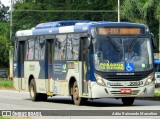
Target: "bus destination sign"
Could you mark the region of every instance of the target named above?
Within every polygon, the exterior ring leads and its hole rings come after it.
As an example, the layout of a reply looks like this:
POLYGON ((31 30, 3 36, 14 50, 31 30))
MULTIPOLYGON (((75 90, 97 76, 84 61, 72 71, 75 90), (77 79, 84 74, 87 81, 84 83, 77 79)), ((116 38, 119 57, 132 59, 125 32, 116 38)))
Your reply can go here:
POLYGON ((108 27, 110 28, 103 27, 99 27, 96 29, 97 33, 98 34, 103 35, 108 34, 123 35, 136 35, 143 34, 142 31, 142 29, 140 28, 112 28, 108 27))

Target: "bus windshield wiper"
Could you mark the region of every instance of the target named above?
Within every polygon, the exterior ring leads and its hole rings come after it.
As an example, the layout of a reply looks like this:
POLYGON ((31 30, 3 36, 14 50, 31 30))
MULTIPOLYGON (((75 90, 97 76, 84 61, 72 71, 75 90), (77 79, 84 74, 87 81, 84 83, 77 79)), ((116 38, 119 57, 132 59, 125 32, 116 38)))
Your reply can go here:
POLYGON ((135 46, 137 40, 137 36, 131 43, 131 44, 128 49, 128 52, 131 52, 132 51, 134 46, 135 46))
POLYGON ((116 42, 116 40, 112 40, 108 35, 106 36, 109 40, 109 42, 117 52, 120 52, 120 45, 118 48, 118 44, 120 43, 116 42))

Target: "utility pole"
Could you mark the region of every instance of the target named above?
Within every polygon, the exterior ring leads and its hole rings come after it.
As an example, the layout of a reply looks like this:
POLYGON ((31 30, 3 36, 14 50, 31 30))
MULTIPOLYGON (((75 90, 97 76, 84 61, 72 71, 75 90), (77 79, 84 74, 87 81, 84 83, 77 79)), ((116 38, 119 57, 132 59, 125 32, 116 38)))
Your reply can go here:
POLYGON ((11 0, 10 13, 10 43, 12 39, 12 0, 11 0))
MULTIPOLYGON (((12 79, 13 77, 13 54, 11 50, 9 52, 9 78, 12 79)), ((13 3, 13 1, 11 0, 10 13, 10 41, 12 44, 12 15, 13 7, 12 9, 13 3)))
POLYGON ((120 0, 118 0, 118 22, 120 22, 120 0))

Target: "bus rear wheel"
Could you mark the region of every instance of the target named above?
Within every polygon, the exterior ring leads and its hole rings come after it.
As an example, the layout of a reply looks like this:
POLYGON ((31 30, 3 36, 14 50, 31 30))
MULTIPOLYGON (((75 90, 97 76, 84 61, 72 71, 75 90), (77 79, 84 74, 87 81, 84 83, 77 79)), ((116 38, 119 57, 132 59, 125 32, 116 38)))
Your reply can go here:
POLYGON ((75 105, 82 105, 86 103, 88 99, 89 98, 85 98, 79 97, 79 91, 78 86, 76 80, 73 85, 73 86, 72 90, 73 88, 72 92, 73 90, 73 94, 72 98, 75 105))
POLYGON ((30 93, 30 97, 32 101, 37 101, 38 99, 38 93, 36 93, 36 85, 34 79, 32 79, 30 83, 29 89, 30 93))
POLYGON ((29 88, 30 93, 30 97, 32 101, 46 101, 47 99, 47 94, 37 93, 35 81, 33 80, 31 80, 29 88))
POLYGON ((132 105, 134 102, 135 98, 133 97, 123 97, 122 99, 123 105, 128 106, 132 105))

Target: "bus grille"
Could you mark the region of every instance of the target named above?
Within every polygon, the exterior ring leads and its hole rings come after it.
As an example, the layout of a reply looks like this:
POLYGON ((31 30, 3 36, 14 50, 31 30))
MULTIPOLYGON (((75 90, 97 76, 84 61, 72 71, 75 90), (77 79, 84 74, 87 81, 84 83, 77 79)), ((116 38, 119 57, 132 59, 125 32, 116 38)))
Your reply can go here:
POLYGON ((139 90, 133 90, 132 93, 128 94, 123 94, 119 91, 111 91, 111 95, 112 94, 116 96, 129 95, 139 95, 137 94, 141 91, 139 90))
POLYGON ((110 81, 138 81, 143 79, 147 77, 144 76, 139 76, 141 75, 137 76, 124 76, 126 75, 122 76, 118 76, 114 75, 115 76, 111 75, 113 76, 106 76, 102 78, 109 80, 110 81))

